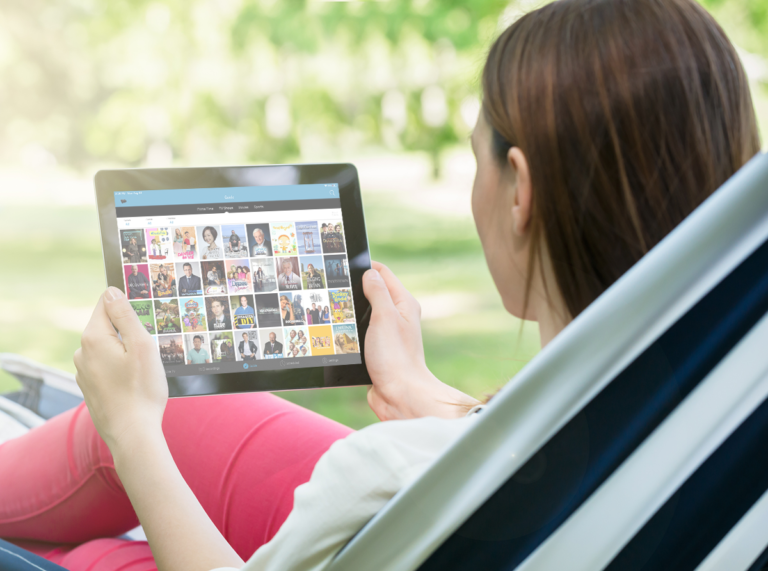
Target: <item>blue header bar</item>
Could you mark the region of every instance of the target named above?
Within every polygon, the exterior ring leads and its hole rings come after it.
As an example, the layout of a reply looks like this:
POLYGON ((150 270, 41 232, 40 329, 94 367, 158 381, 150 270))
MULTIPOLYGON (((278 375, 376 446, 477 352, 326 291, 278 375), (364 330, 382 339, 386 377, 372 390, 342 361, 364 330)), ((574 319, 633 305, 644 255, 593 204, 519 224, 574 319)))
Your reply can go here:
POLYGON ((336 183, 314 184, 244 187, 155 190, 143 190, 114 192, 116 208, 174 205, 207 204, 220 204, 244 202, 261 202, 295 200, 339 199, 339 189, 336 183))

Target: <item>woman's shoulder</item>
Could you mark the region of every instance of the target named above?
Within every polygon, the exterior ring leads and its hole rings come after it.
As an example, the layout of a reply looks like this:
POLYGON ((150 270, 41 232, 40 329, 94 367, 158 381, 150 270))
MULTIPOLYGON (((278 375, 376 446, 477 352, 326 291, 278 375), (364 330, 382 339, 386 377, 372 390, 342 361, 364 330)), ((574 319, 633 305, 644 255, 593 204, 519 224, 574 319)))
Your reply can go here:
POLYGON ((394 462, 403 462, 409 467, 415 466, 430 462, 459 437, 470 425, 472 419, 466 418, 450 420, 432 417, 418 419, 385 421, 368 426, 333 444, 329 450, 329 460, 335 460, 335 456, 342 454, 351 454, 356 457, 364 456, 375 462, 390 464, 394 462))

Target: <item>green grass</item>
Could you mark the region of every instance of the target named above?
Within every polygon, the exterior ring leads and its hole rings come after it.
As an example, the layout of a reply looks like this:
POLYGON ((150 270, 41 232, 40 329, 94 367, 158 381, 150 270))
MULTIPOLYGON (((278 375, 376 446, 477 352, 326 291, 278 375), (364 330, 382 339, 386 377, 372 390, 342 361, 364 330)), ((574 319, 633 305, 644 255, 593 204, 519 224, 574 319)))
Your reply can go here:
MULTIPOLYGON (((455 304, 455 313, 423 321, 425 352, 428 365, 439 378, 478 398, 497 390, 539 350, 538 333, 534 324, 522 325, 504 311, 490 276, 471 220, 439 216, 410 208, 395 196, 384 194, 365 195, 367 223, 373 258, 388 265, 426 307, 439 295, 455 304)), ((79 345, 80 327, 105 286, 97 219, 95 208, 32 206, 6 208, 0 211, 0 238, 4 245, 4 272, 10 272, 16 279, 0 280, 0 352, 15 352, 73 373, 72 354, 79 345), (35 220, 34 230, 30 230, 28 220, 35 220)), ((361 387, 279 393, 279 395, 357 429, 377 420, 366 404, 366 389, 361 387)), ((12 378, 0 373, 0 393, 15 387, 12 378)))

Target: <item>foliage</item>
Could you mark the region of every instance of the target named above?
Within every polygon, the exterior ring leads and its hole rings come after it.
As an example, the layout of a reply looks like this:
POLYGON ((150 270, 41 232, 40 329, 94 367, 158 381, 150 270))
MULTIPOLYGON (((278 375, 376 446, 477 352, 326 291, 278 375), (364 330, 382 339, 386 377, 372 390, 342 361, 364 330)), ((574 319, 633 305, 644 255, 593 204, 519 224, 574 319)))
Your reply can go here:
POLYGON ((135 165, 169 151, 186 162, 274 162, 310 156, 324 150, 383 143, 394 148, 427 150, 433 153, 467 135, 468 126, 461 116, 471 117, 477 92, 476 75, 505 4, 503 0, 450 1, 394 0, 387 2, 210 2, 202 0, 127 1, 61 0, 55 2, 6 0, 1 4, 0 67, 4 79, 0 99, 0 117, 9 126, 0 143, 0 157, 14 161, 19 148, 31 155, 49 152, 61 163, 84 166, 97 160, 135 165))
MULTIPOLYGON (((465 138, 477 112, 478 78, 485 52, 498 31, 520 13, 536 6, 527 0, 404 0, 341 2, 282 0, 29 0, 0 0, 0 119, 5 128, 0 134, 0 162, 38 165, 55 161, 69 166, 167 164, 257 163, 328 160, 365 146, 383 145, 392 149, 428 151, 437 170, 439 151, 465 138)), ((768 56, 768 3, 764 0, 702 0, 744 49, 768 56)))

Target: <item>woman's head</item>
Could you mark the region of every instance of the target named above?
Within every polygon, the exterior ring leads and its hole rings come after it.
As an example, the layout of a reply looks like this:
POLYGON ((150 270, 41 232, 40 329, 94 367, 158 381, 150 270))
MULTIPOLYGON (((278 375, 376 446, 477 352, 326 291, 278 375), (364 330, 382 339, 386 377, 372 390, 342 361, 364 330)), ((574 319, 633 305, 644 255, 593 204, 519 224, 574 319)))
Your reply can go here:
POLYGON ((473 212, 489 266, 507 309, 517 316, 541 320, 541 313, 553 307, 563 325, 583 310, 760 149, 748 84, 735 50, 718 25, 694 0, 560 0, 524 16, 503 32, 491 49, 483 74, 483 109, 472 139, 478 167, 473 193, 473 212))
POLYGON ((214 243, 218 235, 217 231, 214 227, 208 226, 204 228, 202 235, 204 241, 210 245, 214 243))

